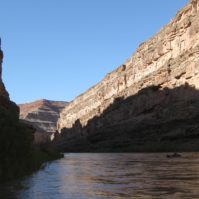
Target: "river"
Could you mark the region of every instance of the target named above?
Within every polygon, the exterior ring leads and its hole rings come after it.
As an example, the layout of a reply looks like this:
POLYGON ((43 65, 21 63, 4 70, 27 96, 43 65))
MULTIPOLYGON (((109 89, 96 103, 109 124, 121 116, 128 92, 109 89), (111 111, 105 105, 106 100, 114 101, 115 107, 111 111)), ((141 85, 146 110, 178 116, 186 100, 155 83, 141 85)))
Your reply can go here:
POLYGON ((67 153, 63 159, 57 160, 47 164, 43 169, 23 179, 5 184, 0 185, 0 199, 111 199, 130 198, 135 199, 139 198, 146 199, 165 199, 181 198, 179 199, 199 198, 199 153, 183 153, 181 158, 167 158, 165 153, 144 154, 128 153, 67 153))

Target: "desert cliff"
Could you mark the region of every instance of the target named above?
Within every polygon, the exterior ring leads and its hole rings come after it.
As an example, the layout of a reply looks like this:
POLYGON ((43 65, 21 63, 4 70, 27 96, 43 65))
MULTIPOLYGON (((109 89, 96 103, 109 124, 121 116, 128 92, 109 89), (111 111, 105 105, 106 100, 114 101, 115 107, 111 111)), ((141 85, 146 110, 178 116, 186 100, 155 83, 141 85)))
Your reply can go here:
POLYGON ((130 59, 125 63, 109 74, 99 83, 72 101, 62 112, 57 126, 59 131, 54 143, 64 150, 81 150, 99 150, 103 151, 122 150, 166 150, 171 150, 179 141, 179 149, 191 148, 188 142, 197 141, 197 139, 190 140, 197 137, 198 108, 199 76, 199 0, 192 0, 176 14, 175 18, 158 33, 147 41, 142 43, 130 59))
POLYGON ((34 125, 33 126, 39 130, 41 129, 46 132, 55 132, 56 130, 56 126, 59 116, 60 113, 65 106, 66 108, 67 102, 55 101, 46 100, 42 99, 44 100, 39 100, 31 103, 21 104, 19 104, 20 110, 20 119, 26 120, 27 121, 34 125))
POLYGON ((20 119, 24 121, 26 123, 33 125, 36 130, 34 134, 34 142, 38 144, 45 143, 51 140, 53 136, 53 134, 56 130, 57 128, 56 127, 58 119, 59 119, 60 113, 67 104, 67 102, 57 101, 52 101, 43 99, 41 100, 35 101, 31 103, 21 104, 19 104, 20 112, 20 119))

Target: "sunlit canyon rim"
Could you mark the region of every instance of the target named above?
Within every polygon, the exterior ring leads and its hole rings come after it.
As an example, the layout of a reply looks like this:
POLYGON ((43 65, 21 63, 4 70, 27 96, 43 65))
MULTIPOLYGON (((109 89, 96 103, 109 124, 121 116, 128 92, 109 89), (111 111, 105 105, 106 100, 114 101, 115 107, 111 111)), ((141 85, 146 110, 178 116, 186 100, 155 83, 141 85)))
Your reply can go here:
POLYGON ((186 6, 179 11, 169 24, 164 27, 154 36, 147 41, 141 44, 131 58, 112 72, 106 75, 103 80, 72 101, 61 113, 57 126, 59 132, 57 133, 53 143, 59 150, 66 151, 146 151, 199 150, 199 62, 199 0, 191 0, 186 6))

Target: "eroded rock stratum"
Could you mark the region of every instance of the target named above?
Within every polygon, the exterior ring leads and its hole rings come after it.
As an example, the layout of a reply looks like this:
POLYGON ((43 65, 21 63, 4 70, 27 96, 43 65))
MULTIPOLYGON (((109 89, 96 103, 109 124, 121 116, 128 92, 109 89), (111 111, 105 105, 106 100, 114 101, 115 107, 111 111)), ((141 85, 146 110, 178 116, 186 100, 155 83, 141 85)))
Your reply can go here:
POLYGON ((197 140, 199 136, 199 106, 198 102, 199 96, 199 0, 193 0, 178 12, 174 19, 154 36, 146 42, 142 43, 130 59, 125 63, 109 74, 99 83, 78 97, 67 106, 62 112, 58 124, 59 134, 55 140, 56 145, 65 150, 98 150, 102 151, 121 150, 159 150, 186 149, 199 148, 199 141, 197 146, 197 140))
POLYGON ((56 126, 58 118, 61 111, 67 104, 67 102, 57 101, 52 101, 43 99, 41 100, 35 101, 30 103, 22 104, 19 105, 20 109, 20 119, 24 120, 28 122, 34 126, 37 130, 51 133, 56 131, 56 126))
POLYGON ((35 143, 39 143, 38 144, 47 142, 51 139, 53 138, 53 133, 56 131, 57 127, 56 129, 57 122, 59 118, 61 110, 68 104, 67 102, 59 101, 54 101, 42 99, 43 100, 39 100, 29 103, 21 104, 19 105, 20 111, 20 119, 24 121, 26 123, 33 125, 36 130, 35 134, 34 135, 35 140, 34 138, 35 143))

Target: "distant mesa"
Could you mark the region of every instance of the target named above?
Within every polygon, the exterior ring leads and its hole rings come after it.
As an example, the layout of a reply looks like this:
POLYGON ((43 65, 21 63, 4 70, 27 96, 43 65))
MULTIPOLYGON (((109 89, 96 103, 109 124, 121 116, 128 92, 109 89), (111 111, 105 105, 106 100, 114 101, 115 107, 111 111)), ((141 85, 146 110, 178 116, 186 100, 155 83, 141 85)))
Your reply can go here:
POLYGON ((46 132, 55 132, 56 130, 56 124, 59 117, 59 115, 62 109, 68 104, 67 102, 59 101, 52 101, 44 99, 40 100, 38 100, 30 103, 20 104, 19 103, 20 111, 20 119, 26 120, 27 121, 31 123, 37 128, 41 129, 46 132))
POLYGON ((30 103, 20 104, 19 103, 20 111, 20 119, 24 121, 26 123, 28 123, 32 125, 36 128, 37 132, 35 134, 35 141, 38 142, 43 142, 48 139, 55 132, 57 128, 56 127, 58 119, 59 119, 60 113, 66 106, 68 104, 67 102, 59 101, 54 101, 43 99, 41 100, 35 101, 30 103))

